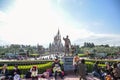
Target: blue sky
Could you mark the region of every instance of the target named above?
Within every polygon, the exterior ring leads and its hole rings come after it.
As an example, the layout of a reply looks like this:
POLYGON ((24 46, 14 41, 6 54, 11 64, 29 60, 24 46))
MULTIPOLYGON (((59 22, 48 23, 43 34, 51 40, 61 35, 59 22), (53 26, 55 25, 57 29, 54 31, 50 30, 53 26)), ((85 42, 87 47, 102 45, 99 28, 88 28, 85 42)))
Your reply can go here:
POLYGON ((72 42, 80 38, 86 38, 92 36, 120 36, 120 14, 120 0, 0 0, 0 40, 3 40, 11 43, 24 44, 30 44, 34 45, 38 43, 44 45, 48 44, 53 41, 53 38, 56 34, 59 27, 61 34, 62 37, 64 37, 67 35, 69 35, 72 42))
POLYGON ((119 3, 120 5, 120 0, 65 0, 65 1, 63 0, 63 2, 61 1, 58 5, 56 0, 56 2, 54 2, 55 6, 58 6, 62 8, 63 10, 69 14, 69 18, 70 17, 76 21, 76 22, 80 23, 89 24, 90 26, 86 28, 94 32, 101 33, 115 33, 119 34, 120 33, 119 29, 120 31, 120 7, 119 3), (91 25, 95 23, 96 23, 96 25, 91 25))
POLYGON ((15 0, 0 0, 0 10, 6 12, 8 9, 9 8, 12 6, 15 0))

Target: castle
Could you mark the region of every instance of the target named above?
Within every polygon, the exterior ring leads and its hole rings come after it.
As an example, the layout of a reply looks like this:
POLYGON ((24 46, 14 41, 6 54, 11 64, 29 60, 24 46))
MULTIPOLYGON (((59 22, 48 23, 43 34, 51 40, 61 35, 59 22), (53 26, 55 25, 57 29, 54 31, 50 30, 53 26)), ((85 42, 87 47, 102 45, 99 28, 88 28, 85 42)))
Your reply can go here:
POLYGON ((52 53, 59 53, 63 52, 64 48, 62 42, 61 41, 61 37, 59 29, 58 30, 57 34, 54 38, 54 40, 52 44, 50 42, 49 47, 49 52, 52 53))

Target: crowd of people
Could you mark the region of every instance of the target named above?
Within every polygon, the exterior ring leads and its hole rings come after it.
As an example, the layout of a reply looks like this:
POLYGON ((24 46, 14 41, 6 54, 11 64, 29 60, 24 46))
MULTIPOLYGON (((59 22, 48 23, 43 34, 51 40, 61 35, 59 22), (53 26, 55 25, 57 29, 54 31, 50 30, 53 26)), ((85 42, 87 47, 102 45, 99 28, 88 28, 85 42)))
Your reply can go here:
POLYGON ((116 80, 120 79, 120 63, 114 63, 111 65, 110 63, 106 62, 105 61, 105 66, 104 70, 98 66, 99 62, 98 61, 94 64, 93 69, 93 75, 97 77, 101 78, 101 80, 113 80, 111 79, 116 80))
MULTIPOLYGON (((101 80, 120 80, 120 62, 116 63, 116 62, 112 64, 108 63, 110 62, 105 62, 105 67, 103 68, 98 65, 100 64, 99 61, 96 61, 93 66, 92 75, 100 79, 101 80)), ((80 59, 77 54, 76 54, 73 59, 73 61, 75 76, 77 73, 80 77, 80 80, 82 79, 87 80, 86 77, 87 73, 88 75, 87 70, 87 65, 85 65, 85 60, 83 59, 80 60, 80 59), (77 72, 78 70, 78 74, 77 72)))
POLYGON ((0 80, 4 79, 3 80, 5 79, 6 80, 21 80, 19 79, 21 74, 20 70, 19 70, 17 65, 14 66, 13 70, 9 72, 7 68, 7 64, 4 64, 1 70, 0 71, 0 76, 1 74, 0 78, 1 77, 3 78, 0 80))
MULTIPOLYGON (((63 80, 65 75, 64 69, 62 64, 61 64, 59 59, 58 58, 54 58, 56 59, 54 60, 51 68, 50 69, 46 69, 46 71, 41 74, 40 75, 38 69, 37 65, 32 66, 29 71, 28 70, 24 76, 25 79, 27 79, 31 78, 33 80, 38 80, 38 78, 44 78, 49 79, 50 76, 53 76, 55 80, 58 80, 58 76, 63 80)), ((101 80, 119 80, 120 78, 120 63, 115 63, 111 64, 107 62, 105 62, 105 66, 104 68, 100 67, 99 68, 99 63, 97 60, 93 66, 93 68, 92 72, 93 76, 94 76, 100 79, 101 80)), ((86 77, 88 72, 87 71, 87 65, 85 63, 85 59, 80 59, 78 55, 76 54, 73 59, 73 61, 74 71, 75 75, 80 76, 79 79, 80 80, 87 80, 87 78, 86 77)), ((4 79, 2 80, 21 80, 21 72, 18 67, 18 65, 15 65, 12 71, 10 72, 8 71, 7 66, 5 63, 0 71, 0 76, 4 76, 4 79)))
MULTIPOLYGON (((50 69, 46 69, 46 71, 41 74, 37 73, 39 72, 38 69, 37 65, 33 65, 30 69, 31 70, 28 70, 24 76, 25 80, 26 79, 38 80, 38 78, 44 78, 48 79, 50 76, 54 76, 55 78, 55 80, 57 80, 57 78, 58 74, 61 78, 62 79, 63 79, 64 73, 61 67, 63 65, 60 64, 60 60, 56 58, 53 62, 52 67, 50 69)), ((7 64, 4 64, 0 71, 0 80, 22 80, 21 77, 21 72, 17 65, 15 65, 12 71, 8 71, 7 66, 7 64)))

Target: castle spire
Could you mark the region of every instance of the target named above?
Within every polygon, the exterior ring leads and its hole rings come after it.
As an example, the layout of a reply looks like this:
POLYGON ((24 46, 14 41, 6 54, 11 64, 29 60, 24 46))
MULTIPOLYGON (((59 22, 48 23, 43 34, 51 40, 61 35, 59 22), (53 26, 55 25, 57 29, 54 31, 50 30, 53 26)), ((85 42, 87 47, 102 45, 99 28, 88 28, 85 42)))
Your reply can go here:
POLYGON ((58 31, 56 36, 55 34, 54 40, 52 44, 53 45, 49 45, 50 52, 53 53, 63 52, 63 48, 64 50, 63 45, 61 41, 61 37, 60 32, 58 27, 58 31))

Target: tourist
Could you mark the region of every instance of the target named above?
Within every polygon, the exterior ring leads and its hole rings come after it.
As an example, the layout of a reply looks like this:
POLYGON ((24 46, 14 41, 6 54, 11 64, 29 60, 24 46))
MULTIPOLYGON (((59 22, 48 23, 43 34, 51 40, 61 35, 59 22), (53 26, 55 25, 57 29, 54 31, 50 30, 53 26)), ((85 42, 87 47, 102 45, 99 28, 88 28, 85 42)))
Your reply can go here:
POLYGON ((29 69, 25 75, 26 80, 27 79, 31 78, 31 71, 30 73, 29 69))
POLYGON ((106 73, 110 73, 111 76, 112 74, 112 69, 111 65, 107 62, 105 62, 106 67, 105 65, 105 71, 106 73))
POLYGON ((78 69, 77 64, 80 59, 78 55, 79 54, 76 54, 73 59, 74 72, 76 76, 77 74, 77 67, 78 69))
POLYGON ((52 65, 52 69, 55 65, 59 65, 61 67, 60 61, 56 56, 55 59, 52 65))
POLYGON ((41 77, 44 78, 49 79, 50 75, 48 74, 51 74, 47 71, 45 71, 45 73, 44 71, 42 75, 41 73, 41 77))
POLYGON ((19 69, 18 70, 18 65, 15 65, 14 68, 11 73, 12 76, 12 80, 14 78, 15 74, 21 75, 21 73, 19 69))
POLYGON ((94 76, 98 77, 99 78, 103 79, 102 76, 101 70, 99 66, 98 67, 99 62, 97 60, 93 66, 93 72, 92 72, 94 76))
POLYGON ((53 63, 52 66, 54 74, 55 80, 57 80, 57 75, 58 73, 61 78, 62 80, 63 78, 63 73, 62 75, 63 71, 60 63, 60 61, 56 58, 53 63))
POLYGON ((39 76, 40 78, 44 78, 49 80, 49 76, 50 78, 52 76, 52 72, 51 69, 46 69, 45 73, 44 71, 42 75, 41 73, 39 76))
POLYGON ((31 66, 33 67, 30 69, 31 74, 31 78, 34 80, 34 79, 37 80, 38 78, 38 70, 37 66, 33 65, 35 66, 31 66))
POLYGON ((8 73, 7 64, 4 64, 1 70, 0 75, 5 77, 5 79, 8 79, 8 73))
POLYGON ((114 63, 113 66, 113 72, 112 70, 113 74, 113 79, 116 80, 120 79, 120 70, 117 65, 117 63, 114 63))
MULTIPOLYGON (((118 62, 117 66, 120 71, 120 62, 118 62)), ((120 80, 120 75, 119 78, 120 80)))
POLYGON ((46 69, 47 70, 45 71, 49 73, 49 77, 52 76, 52 70, 50 69, 46 69))
POLYGON ((78 64, 78 69, 80 77, 79 80, 83 80, 81 79, 87 80, 86 77, 86 70, 87 72, 86 68, 87 69, 85 64, 85 60, 83 58, 78 64))

